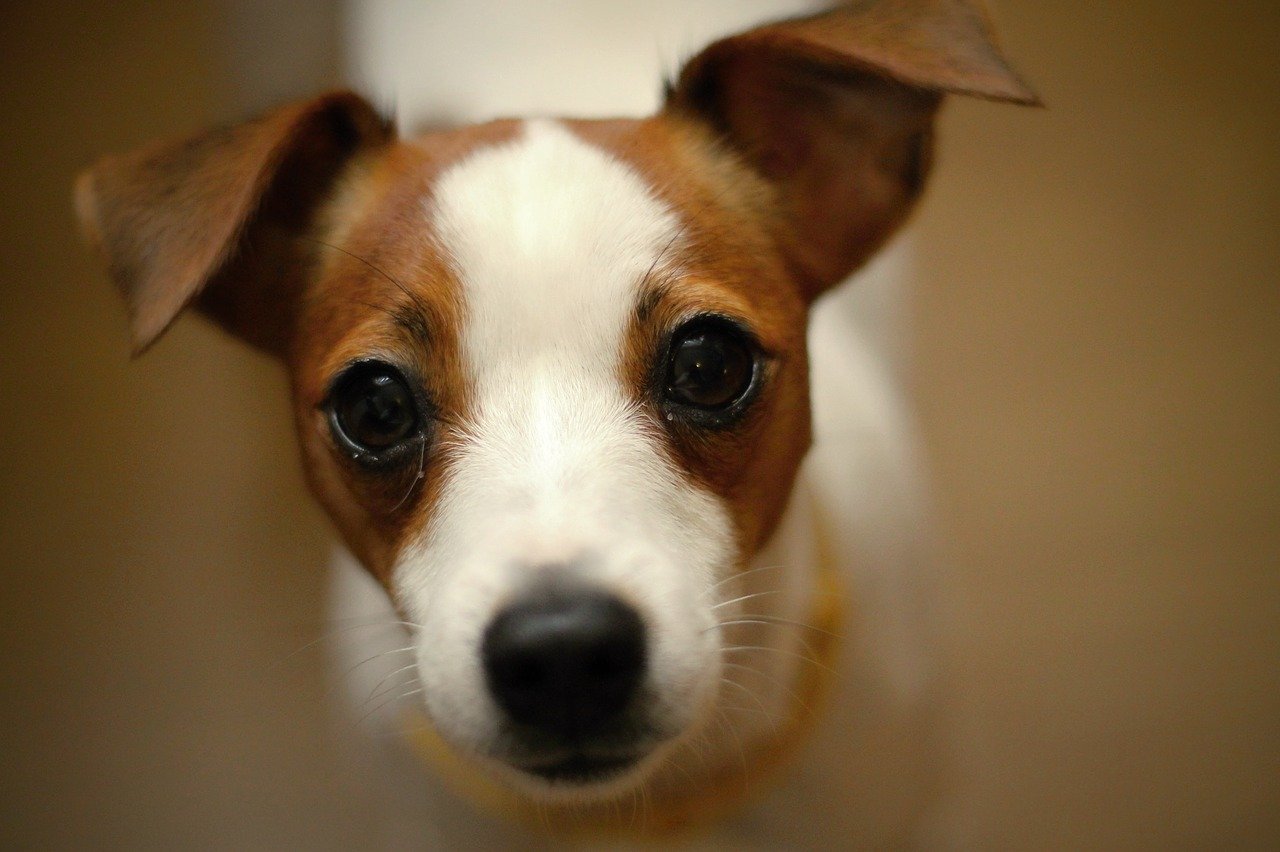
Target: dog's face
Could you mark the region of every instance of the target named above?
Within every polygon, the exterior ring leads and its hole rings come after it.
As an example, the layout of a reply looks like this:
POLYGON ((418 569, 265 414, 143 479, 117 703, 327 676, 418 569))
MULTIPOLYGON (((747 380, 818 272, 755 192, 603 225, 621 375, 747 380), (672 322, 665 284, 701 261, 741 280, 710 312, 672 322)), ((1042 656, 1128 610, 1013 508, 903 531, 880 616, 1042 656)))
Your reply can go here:
POLYGON ((753 213, 751 176, 716 184, 710 142, 695 126, 651 120, 601 123, 511 122, 456 134, 422 138, 373 163, 337 195, 327 250, 301 322, 310 330, 294 356, 298 423, 317 492, 417 630, 418 670, 430 715, 447 738, 472 750, 556 780, 570 780, 571 770, 628 766, 688 731, 712 703, 720 678, 715 586, 755 550, 776 521, 809 437, 804 343, 806 303, 753 213), (582 624, 585 672, 575 672, 569 634, 539 638, 540 624, 582 624), (503 623, 524 643, 504 651, 503 623))
POLYGON ((928 172, 931 121, 943 89, 1016 100, 1030 97, 991 49, 981 18, 924 4, 872 4, 808 20, 776 24, 719 42, 689 63, 658 116, 627 121, 507 121, 399 140, 361 99, 340 93, 282 109, 257 121, 102 163, 81 183, 80 209, 130 302, 138 344, 147 345, 190 300, 242 337, 281 356, 291 371, 298 430, 310 483, 347 541, 413 625, 418 673, 428 714, 444 737, 534 791, 590 796, 639 782, 672 746, 704 725, 719 698, 726 583, 764 544, 781 514, 809 438, 805 314, 813 298, 857 267, 903 221, 928 172), (925 43, 907 31, 897 51, 881 37, 886 20, 905 28, 943 25, 948 37, 925 43))

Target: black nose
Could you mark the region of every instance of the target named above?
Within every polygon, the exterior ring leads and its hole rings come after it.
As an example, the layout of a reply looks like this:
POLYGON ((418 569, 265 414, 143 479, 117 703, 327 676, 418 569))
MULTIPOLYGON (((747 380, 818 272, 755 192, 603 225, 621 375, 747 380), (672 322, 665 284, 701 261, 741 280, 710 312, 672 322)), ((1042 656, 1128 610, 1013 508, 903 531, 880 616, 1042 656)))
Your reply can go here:
POLYGON ((545 589, 525 597, 500 613, 488 627, 483 640, 483 658, 488 686, 494 698, 512 720, 558 738, 572 740, 594 733, 621 715, 639 685, 645 669, 645 627, 635 610, 612 596, 594 591, 545 589))

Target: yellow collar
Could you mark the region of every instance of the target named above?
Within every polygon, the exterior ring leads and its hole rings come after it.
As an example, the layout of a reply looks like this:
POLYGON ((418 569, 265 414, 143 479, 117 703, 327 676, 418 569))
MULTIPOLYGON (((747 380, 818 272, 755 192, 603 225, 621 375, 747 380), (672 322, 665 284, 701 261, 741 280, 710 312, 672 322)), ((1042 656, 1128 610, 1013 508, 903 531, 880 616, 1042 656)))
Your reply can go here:
POLYGON ((732 763, 674 795, 654 795, 645 802, 642 816, 614 805, 588 806, 549 806, 537 804, 504 786, 454 751, 437 733, 420 710, 411 711, 407 734, 410 744, 454 792, 478 808, 543 833, 561 837, 609 839, 669 839, 715 823, 765 792, 765 782, 788 762, 811 729, 829 691, 845 612, 845 596, 840 574, 830 564, 830 558, 819 558, 818 586, 808 624, 814 628, 807 644, 809 658, 800 668, 790 692, 793 700, 787 715, 768 739, 746 748, 741 763, 732 763))

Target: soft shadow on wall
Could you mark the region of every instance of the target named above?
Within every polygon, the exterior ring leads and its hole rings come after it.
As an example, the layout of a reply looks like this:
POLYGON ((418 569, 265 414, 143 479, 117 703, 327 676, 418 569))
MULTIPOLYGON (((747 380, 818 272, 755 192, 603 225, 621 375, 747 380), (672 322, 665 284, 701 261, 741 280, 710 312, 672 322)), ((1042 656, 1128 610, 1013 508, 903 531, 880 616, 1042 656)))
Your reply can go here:
POLYGON ((317 710, 322 659, 312 653, 275 665, 319 630, 328 530, 302 486, 282 372, 198 320, 183 320, 144 358, 130 362, 124 312, 75 230, 69 191, 76 172, 102 154, 199 128, 335 82, 336 11, 329 4, 221 2, 157 4, 112 1, 74 4, 9 3, 0 7, 0 92, 7 128, 0 138, 0 380, 0 566, 0 679, 1 683, 0 845, 26 848, 323 847, 341 842, 340 798, 323 744, 326 724, 317 710))

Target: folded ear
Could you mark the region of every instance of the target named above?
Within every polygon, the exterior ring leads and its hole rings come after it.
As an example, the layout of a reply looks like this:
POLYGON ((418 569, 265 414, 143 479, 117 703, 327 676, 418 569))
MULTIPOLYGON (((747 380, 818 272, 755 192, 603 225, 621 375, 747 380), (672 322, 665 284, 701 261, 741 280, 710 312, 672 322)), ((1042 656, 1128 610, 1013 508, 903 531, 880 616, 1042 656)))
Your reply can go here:
POLYGON ((345 165, 359 152, 389 141, 394 130, 367 102, 352 93, 336 92, 280 108, 242 124, 216 129, 183 140, 162 142, 125 155, 105 158, 77 179, 76 207, 84 232, 105 257, 111 275, 127 305, 135 351, 141 352, 162 334, 178 313, 193 301, 238 336, 277 354, 286 346, 292 312, 289 303, 304 282, 305 268, 315 249, 305 238, 316 214, 345 165))
POLYGON ((667 109, 704 121, 776 189, 776 239, 810 297, 840 281, 862 264, 902 223, 921 190, 930 167, 933 118, 944 93, 958 93, 1023 104, 1038 104, 1037 97, 1000 56, 987 16, 975 0, 859 0, 812 17, 773 23, 714 43, 689 62, 668 94, 667 109))

